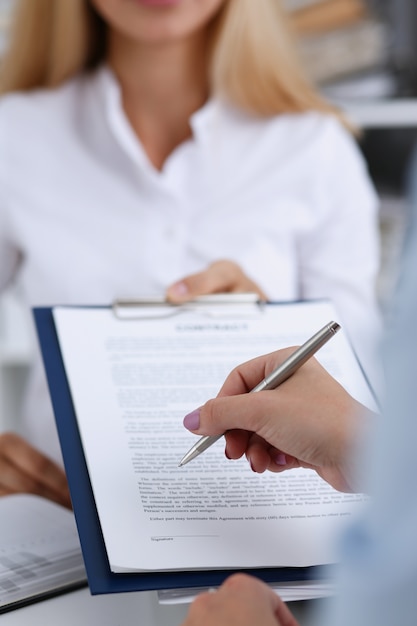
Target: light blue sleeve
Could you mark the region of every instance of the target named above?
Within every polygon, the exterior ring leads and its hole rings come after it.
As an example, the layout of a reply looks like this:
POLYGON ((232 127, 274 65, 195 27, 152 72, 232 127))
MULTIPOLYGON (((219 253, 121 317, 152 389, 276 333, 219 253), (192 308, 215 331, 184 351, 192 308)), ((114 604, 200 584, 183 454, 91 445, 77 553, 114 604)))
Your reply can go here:
POLYGON ((407 237, 400 282, 392 304, 392 315, 382 351, 385 365, 387 388, 383 414, 378 425, 377 433, 364 465, 368 471, 372 500, 368 510, 361 521, 351 528, 342 543, 342 564, 337 596, 330 604, 327 615, 321 615, 318 624, 332 626, 415 626, 417 622, 417 236, 416 217, 414 212, 407 237))

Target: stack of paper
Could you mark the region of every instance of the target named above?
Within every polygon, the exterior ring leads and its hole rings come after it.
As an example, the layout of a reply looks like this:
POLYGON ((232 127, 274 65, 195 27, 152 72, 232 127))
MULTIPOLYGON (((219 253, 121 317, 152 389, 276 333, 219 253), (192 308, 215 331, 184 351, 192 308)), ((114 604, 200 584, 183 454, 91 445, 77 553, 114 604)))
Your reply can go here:
POLYGON ((86 575, 73 514, 68 510, 45 499, 30 495, 11 495, 0 498, 0 613, 20 605, 86 584, 86 575))

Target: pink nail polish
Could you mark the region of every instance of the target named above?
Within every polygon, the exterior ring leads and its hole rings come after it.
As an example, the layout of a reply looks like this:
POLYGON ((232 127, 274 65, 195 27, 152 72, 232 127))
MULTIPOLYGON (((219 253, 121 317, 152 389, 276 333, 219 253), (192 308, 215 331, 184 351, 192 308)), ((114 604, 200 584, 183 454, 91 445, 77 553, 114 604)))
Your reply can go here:
POLYGON ((275 463, 280 466, 283 466, 287 464, 287 462, 286 455, 283 453, 278 453, 275 458, 275 463))
POLYGON ((172 285, 171 290, 172 292, 173 290, 175 294, 179 296, 186 296, 189 292, 189 290, 185 282, 179 282, 172 285))
POLYGON ((184 427, 188 429, 189 430, 196 430, 199 428, 200 424, 200 409, 196 409, 190 413, 185 416, 183 422, 184 427))

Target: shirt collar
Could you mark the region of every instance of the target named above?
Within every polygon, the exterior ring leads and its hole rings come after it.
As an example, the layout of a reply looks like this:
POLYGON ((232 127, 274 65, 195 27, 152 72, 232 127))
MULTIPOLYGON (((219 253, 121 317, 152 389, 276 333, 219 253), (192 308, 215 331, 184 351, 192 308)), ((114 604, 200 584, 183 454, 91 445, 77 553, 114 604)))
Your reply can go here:
POLYGON ((144 166, 150 165, 145 152, 138 137, 133 130, 123 110, 120 87, 114 74, 107 65, 103 65, 98 71, 97 78, 98 89, 100 98, 103 104, 104 115, 111 131, 115 139, 122 148, 136 164, 144 166))
MULTIPOLYGON (((96 78, 100 97, 104 103, 104 113, 108 124, 115 139, 122 148, 136 164, 142 167, 153 169, 138 137, 132 128, 122 106, 121 89, 116 77, 108 65, 103 65, 97 72, 96 78)), ((190 117, 190 124, 195 142, 202 140, 208 135, 214 118, 220 105, 215 99, 210 99, 190 117)))

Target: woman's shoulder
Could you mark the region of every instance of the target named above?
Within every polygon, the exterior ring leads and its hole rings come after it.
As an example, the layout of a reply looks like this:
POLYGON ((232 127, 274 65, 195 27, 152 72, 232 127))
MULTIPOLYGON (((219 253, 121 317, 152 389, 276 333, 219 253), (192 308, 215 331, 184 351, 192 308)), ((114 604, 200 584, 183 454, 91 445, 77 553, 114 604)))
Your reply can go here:
POLYGON ((37 128, 41 128, 47 123, 49 127, 62 124, 74 108, 86 80, 84 76, 78 76, 52 88, 39 88, 26 91, 11 92, 0 97, 0 125, 5 133, 18 133, 29 130, 33 133, 37 128))
POLYGON ((311 176, 320 167, 321 171, 333 170, 336 161, 352 168, 363 168, 363 159, 355 137, 336 114, 313 111, 285 113, 262 117, 228 106, 222 106, 222 128, 224 137, 228 139, 230 150, 241 153, 248 152, 260 160, 273 158, 274 162, 302 161, 306 170, 311 170, 311 176))
POLYGON ((355 137, 342 122, 342 117, 336 114, 312 110, 300 112, 285 112, 268 116, 255 115, 222 103, 219 106, 229 127, 240 133, 261 137, 268 137, 271 143, 280 143, 285 141, 286 145, 295 145, 304 144, 305 147, 312 146, 316 148, 320 145, 327 146, 344 144, 355 144, 355 137))
POLYGON ((308 110, 310 111, 285 113, 273 116, 267 119, 265 123, 268 128, 269 132, 275 132, 277 135, 284 134, 292 137, 293 141, 302 141, 307 144, 321 144, 327 146, 333 144, 339 144, 345 142, 349 143, 354 142, 354 138, 352 134, 342 122, 342 117, 339 118, 336 113, 308 110))

